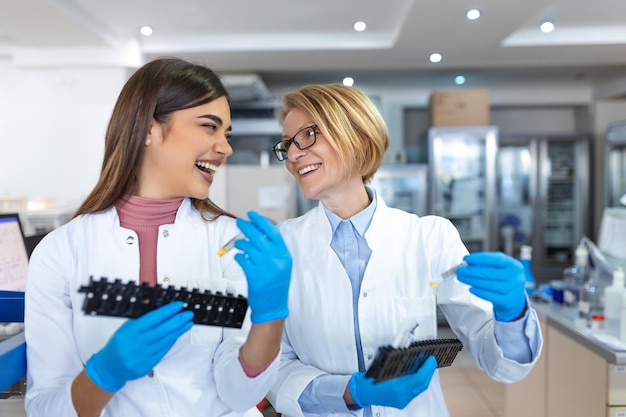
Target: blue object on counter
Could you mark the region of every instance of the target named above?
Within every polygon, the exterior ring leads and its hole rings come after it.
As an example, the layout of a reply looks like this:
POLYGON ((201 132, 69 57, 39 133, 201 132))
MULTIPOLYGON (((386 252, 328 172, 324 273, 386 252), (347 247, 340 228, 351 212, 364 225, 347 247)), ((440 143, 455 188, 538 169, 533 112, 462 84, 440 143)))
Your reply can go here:
MULTIPOLYGON (((3 390, 17 382, 26 375, 26 346, 24 333, 22 332, 0 342, 0 390, 3 390)), ((0 323, 18 323, 24 321, 24 292, 12 291, 0 291, 0 323)))
POLYGON ((3 390, 17 382, 26 375, 26 346, 24 333, 22 332, 5 340, 0 343, 0 390, 3 390))
POLYGON ((0 291, 0 322, 6 323, 11 322, 24 322, 24 292, 14 291, 0 291))
POLYGON ((543 283, 545 284, 540 284, 536 289, 531 298, 531 299, 536 301, 551 302, 552 300, 552 289, 550 285, 551 284, 543 283))
POLYGON ((565 286, 562 280, 554 280, 550 282, 550 284, 552 292, 552 301, 557 304, 563 304, 564 300, 564 290, 565 286))

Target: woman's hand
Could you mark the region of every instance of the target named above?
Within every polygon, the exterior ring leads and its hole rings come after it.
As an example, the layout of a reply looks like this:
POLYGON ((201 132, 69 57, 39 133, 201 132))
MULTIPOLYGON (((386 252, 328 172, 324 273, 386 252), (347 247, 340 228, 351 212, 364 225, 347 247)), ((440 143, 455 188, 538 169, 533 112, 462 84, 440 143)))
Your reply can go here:
POLYGON ((248 214, 250 221, 237 218, 237 224, 241 231, 245 234, 247 239, 240 239, 235 242, 235 247, 243 252, 235 255, 235 260, 240 264, 246 275, 248 283, 248 300, 251 310, 251 320, 253 324, 259 324, 280 319, 285 319, 288 315, 288 296, 292 265, 292 258, 277 227, 268 219, 251 210, 248 214))
POLYGON ((476 252, 464 257, 467 266, 457 269, 456 274, 459 281, 471 286, 470 292, 492 303, 495 317, 497 321, 508 322, 516 320, 526 308, 525 278, 522 263, 510 256, 500 252, 476 252))
POLYGON ((128 319, 113 335, 103 349, 93 355, 86 363, 86 372, 88 377, 101 388, 110 392, 117 392, 124 386, 126 382, 146 375, 155 367, 171 348, 180 336, 193 327, 193 311, 181 311, 184 304, 180 301, 176 301, 158 308, 135 319, 128 319))

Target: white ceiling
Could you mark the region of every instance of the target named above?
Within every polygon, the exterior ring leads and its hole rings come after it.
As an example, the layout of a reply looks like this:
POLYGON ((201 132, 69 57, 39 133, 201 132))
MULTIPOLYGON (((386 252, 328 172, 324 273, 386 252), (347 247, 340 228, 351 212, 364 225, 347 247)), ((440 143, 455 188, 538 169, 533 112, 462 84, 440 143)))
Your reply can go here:
POLYGON ((509 71, 526 74, 536 71, 563 71, 580 76, 590 76, 624 74, 626 66, 626 0, 270 0, 0 0, 0 58, 25 66, 122 64, 133 66, 157 56, 174 55, 201 60, 222 73, 235 72, 259 73, 268 76, 331 72, 371 72, 390 71, 420 73, 463 71, 502 73, 509 71), (544 18, 553 19, 557 26, 554 32, 545 35, 537 29, 544 18), (476 21, 465 20, 465 12, 470 6, 482 10, 483 17, 476 21), (147 38, 138 34, 142 25, 152 25, 155 34, 147 38), (443 54, 443 61, 434 65, 427 60, 432 51, 443 54), (356 32, 351 28, 356 20, 368 23, 366 32, 356 32))

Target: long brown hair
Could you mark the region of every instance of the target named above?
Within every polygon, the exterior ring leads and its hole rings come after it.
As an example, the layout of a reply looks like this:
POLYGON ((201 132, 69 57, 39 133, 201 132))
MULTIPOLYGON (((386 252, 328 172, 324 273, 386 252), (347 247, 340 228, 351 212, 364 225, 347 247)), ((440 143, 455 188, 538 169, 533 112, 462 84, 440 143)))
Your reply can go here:
MULTIPOLYGON (((110 209, 123 196, 133 193, 136 187, 137 177, 143 156, 145 140, 153 119, 160 123, 167 123, 173 112, 205 104, 221 97, 229 98, 228 93, 218 76, 207 67, 175 58, 160 58, 146 64, 137 70, 125 84, 118 98, 112 113, 105 136, 105 150, 99 181, 73 216, 110 209)), ((200 200, 192 199, 192 203, 206 219, 213 218, 223 215, 234 216, 214 204, 210 199, 200 200)))

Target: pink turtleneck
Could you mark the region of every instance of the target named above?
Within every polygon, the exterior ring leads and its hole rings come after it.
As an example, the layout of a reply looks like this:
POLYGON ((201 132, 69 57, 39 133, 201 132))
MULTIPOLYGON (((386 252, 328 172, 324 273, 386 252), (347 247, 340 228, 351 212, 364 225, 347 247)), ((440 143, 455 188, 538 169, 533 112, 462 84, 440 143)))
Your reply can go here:
POLYGON ((145 282, 154 286, 157 282, 157 264, 156 260, 158 233, 161 225, 174 223, 177 212, 184 198, 161 200, 131 195, 122 199, 116 204, 121 226, 132 230, 137 233, 139 243, 140 265, 140 283, 145 282))

